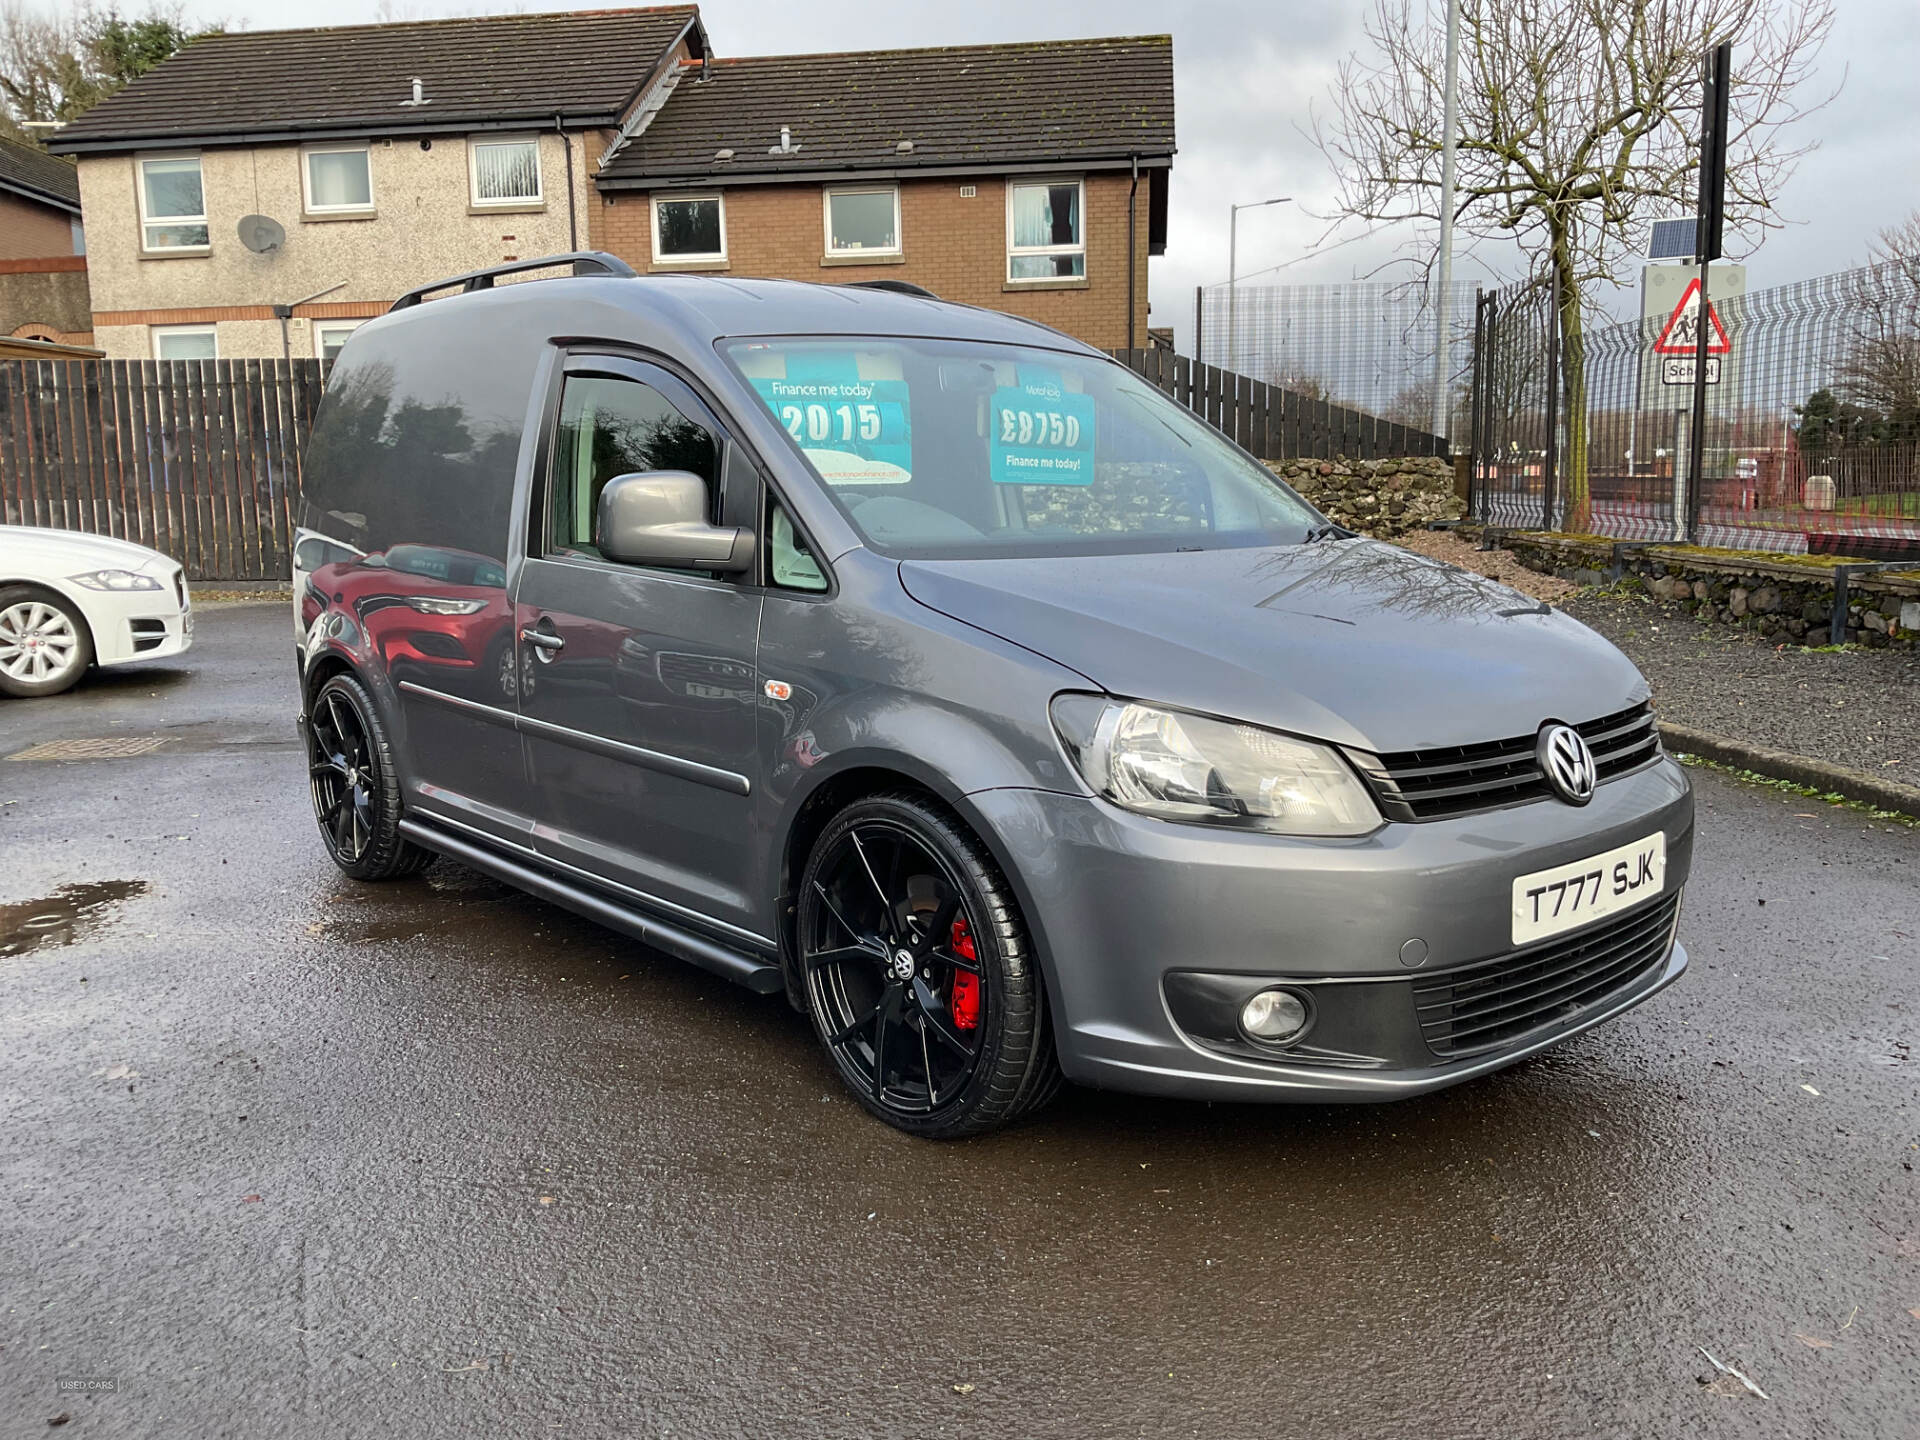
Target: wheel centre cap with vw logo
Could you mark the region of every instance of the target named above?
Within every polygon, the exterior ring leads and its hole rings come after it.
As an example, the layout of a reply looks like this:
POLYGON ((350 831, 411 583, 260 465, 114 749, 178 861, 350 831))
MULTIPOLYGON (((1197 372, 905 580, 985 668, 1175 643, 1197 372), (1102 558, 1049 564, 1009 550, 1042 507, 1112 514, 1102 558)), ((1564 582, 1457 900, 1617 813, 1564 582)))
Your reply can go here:
POLYGON ((1572 726, 1552 721, 1541 728, 1537 742, 1536 755, 1539 766, 1553 792, 1565 802, 1574 805, 1586 805, 1593 796, 1597 779, 1595 763, 1584 738, 1572 726))

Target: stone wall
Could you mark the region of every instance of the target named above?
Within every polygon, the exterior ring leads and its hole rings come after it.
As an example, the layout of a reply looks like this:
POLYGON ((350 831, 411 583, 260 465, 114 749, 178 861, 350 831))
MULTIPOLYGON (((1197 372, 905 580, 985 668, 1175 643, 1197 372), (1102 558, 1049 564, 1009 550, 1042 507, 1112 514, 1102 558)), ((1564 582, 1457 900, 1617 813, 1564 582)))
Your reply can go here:
POLYGON ((1859 574, 1850 576, 1848 622, 1843 634, 1832 632, 1835 560, 1826 557, 1773 555, 1682 546, 1633 549, 1620 555, 1620 576, 1612 575, 1613 549, 1609 542, 1562 536, 1507 535, 1501 543, 1530 568, 1584 584, 1618 584, 1645 589, 1654 598, 1680 606, 1701 619, 1752 630, 1767 638, 1815 647, 1840 643, 1911 649, 1920 634, 1920 571, 1859 574))
POLYGON ((1342 526, 1377 538, 1392 539, 1436 522, 1458 520, 1464 511, 1455 490, 1453 465, 1437 456, 1362 461, 1298 459, 1268 462, 1271 469, 1331 519, 1342 526))

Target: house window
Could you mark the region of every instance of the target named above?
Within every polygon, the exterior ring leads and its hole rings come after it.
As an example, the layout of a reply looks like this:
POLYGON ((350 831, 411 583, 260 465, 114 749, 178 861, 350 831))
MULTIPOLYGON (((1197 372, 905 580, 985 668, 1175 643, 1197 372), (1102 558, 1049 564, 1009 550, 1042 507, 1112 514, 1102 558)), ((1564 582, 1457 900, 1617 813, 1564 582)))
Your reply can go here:
POLYGON ((1012 282, 1085 277, 1085 251, 1083 227, 1083 185, 1078 181, 1011 184, 1008 188, 1009 278, 1012 282))
POLYGON ((210 238, 203 191, 200 157, 196 156, 144 158, 139 164, 139 205, 143 231, 143 247, 148 251, 207 249, 210 238))
POLYGON ((368 211, 372 206, 369 151, 365 145, 345 147, 309 149, 303 153, 305 209, 309 214, 322 214, 368 211))
POLYGON ((316 357, 324 361, 331 361, 337 358, 348 337, 363 321, 327 321, 314 323, 313 330, 316 357))
POLYGON ((653 201, 653 254, 656 263, 681 261, 722 260, 726 258, 724 205, 721 194, 655 197, 653 201))
POLYGON ((876 189, 831 189, 825 192, 826 249, 828 256, 895 255, 901 253, 899 206, 899 193, 896 186, 876 189))
POLYGON ((194 361, 213 360, 219 358, 215 325, 156 327, 152 329, 153 355, 157 361, 194 361))
POLYGON ((531 139, 470 142, 471 201, 476 206, 540 204, 543 198, 538 142, 531 139))

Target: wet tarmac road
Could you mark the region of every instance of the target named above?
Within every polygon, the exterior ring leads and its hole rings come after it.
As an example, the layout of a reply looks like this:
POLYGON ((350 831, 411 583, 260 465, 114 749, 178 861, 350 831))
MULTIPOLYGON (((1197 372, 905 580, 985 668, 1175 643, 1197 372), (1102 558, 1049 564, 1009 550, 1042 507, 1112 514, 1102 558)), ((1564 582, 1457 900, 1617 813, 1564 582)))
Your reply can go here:
POLYGON ((52 739, 171 736, 160 751, 130 759, 0 764, 0 1436, 931 1435, 1911 1436, 1920 1432, 1920 981, 1920 834, 1700 772, 1701 847, 1682 930, 1695 968, 1649 1006, 1500 1077, 1385 1108, 1213 1108, 1077 1092, 1015 1132, 954 1146, 897 1138, 844 1099, 804 1024, 790 1012, 444 862, 419 880, 366 888, 336 875, 313 834, 292 727, 290 628, 282 605, 205 610, 197 646, 179 667, 103 676, 68 698, 0 706, 0 756, 52 739), (119 1393, 60 1396, 57 1376, 115 1376, 119 1393), (1710 1367, 1702 1346, 1768 1392, 1762 1401, 1710 1367))

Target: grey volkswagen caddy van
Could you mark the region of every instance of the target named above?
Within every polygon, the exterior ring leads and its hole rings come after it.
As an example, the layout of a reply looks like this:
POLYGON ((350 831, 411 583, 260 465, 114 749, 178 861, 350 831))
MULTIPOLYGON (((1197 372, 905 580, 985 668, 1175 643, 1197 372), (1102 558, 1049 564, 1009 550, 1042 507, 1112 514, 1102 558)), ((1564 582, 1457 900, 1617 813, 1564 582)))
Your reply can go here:
POLYGON ((496 287, 489 271, 414 293, 352 335, 331 376, 307 453, 295 597, 313 809, 332 859, 351 876, 379 881, 446 855, 803 1010, 841 1078, 876 1116, 920 1136, 973 1134, 1040 1106, 1063 1081, 1216 1100, 1378 1100, 1419 1094, 1503 1067, 1648 999, 1686 966, 1674 935, 1694 837, 1689 782, 1660 749, 1645 683, 1627 659, 1576 622, 1499 585, 1333 527, 1254 459, 1121 365, 1040 325, 895 290, 633 273, 610 256, 541 261, 571 274, 496 287))

